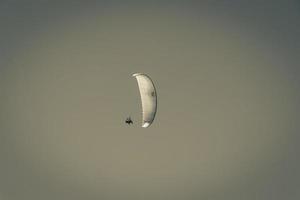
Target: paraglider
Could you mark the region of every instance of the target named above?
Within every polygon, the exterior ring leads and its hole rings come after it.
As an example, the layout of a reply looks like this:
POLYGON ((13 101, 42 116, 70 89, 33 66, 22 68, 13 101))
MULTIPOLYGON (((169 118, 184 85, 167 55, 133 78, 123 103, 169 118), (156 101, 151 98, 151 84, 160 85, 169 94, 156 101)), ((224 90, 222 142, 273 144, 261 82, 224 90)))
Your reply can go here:
POLYGON ((142 110, 142 127, 146 128, 150 126, 153 122, 156 114, 157 108, 157 95, 155 87, 152 80, 151 79, 148 75, 140 73, 136 73, 131 76, 136 77, 138 85, 141 98, 142 110))

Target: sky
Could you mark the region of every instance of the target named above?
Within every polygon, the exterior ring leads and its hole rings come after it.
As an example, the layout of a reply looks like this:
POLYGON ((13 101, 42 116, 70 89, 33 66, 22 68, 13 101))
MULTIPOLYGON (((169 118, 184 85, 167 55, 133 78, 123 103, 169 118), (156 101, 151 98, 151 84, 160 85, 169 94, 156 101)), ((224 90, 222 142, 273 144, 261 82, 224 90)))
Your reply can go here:
POLYGON ((70 199, 135 200, 197 199, 220 200, 266 200, 299 199, 300 162, 299 158, 300 106, 300 41, 300 2, 277 0, 269 1, 113 1, 7 1, 1 0, 0 5, 0 73, 0 200, 70 199), (153 124, 147 129, 141 128, 141 103, 136 80, 132 77, 132 73, 144 73, 150 76, 156 86, 158 99, 157 115, 153 124), (135 124, 129 127, 123 121, 130 115, 135 124))

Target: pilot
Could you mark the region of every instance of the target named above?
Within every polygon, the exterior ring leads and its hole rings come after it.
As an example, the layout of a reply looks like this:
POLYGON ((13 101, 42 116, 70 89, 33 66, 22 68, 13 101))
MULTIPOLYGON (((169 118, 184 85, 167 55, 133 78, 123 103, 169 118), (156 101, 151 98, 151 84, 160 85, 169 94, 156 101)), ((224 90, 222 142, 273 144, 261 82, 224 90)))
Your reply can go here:
POLYGON ((129 124, 127 125, 133 124, 133 120, 132 122, 131 117, 128 117, 125 121, 125 123, 129 124))

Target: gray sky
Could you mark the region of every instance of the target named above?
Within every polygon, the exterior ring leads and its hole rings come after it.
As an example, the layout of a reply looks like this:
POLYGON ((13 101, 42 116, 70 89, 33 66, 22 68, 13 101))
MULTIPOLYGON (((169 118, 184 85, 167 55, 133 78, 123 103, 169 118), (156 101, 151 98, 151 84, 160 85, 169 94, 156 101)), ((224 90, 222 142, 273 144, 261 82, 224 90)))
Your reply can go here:
POLYGON ((300 161, 298 157, 300 150, 298 143, 300 127, 299 63, 300 4, 296 1, 204 1, 197 3, 190 1, 125 2, 109 1, 85 2, 51 1, 0 1, 0 167, 0 200, 68 199, 139 200, 166 199, 253 200, 299 199, 300 161), (154 124, 148 129, 141 129, 141 107, 136 80, 130 76, 136 72, 147 73, 156 85, 158 97, 158 112, 154 124), (133 116, 134 126, 128 127, 123 121, 129 115, 133 116))

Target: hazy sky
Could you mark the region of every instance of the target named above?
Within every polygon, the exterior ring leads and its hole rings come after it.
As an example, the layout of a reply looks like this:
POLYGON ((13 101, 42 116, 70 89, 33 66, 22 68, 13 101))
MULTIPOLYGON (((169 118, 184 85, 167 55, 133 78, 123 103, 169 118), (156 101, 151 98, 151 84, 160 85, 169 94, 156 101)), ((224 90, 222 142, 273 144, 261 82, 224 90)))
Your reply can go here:
POLYGON ((0 199, 7 200, 74 200, 78 199, 97 200, 155 200, 197 200, 201 199, 214 200, 291 200, 300 198, 300 162, 299 157, 300 103, 300 3, 296 1, 203 1, 199 2, 189 1, 121 1, 16 1, 0 1, 0 199), (137 72, 149 74, 156 86, 158 98, 157 118, 149 129, 141 128, 141 104, 136 81, 131 75, 137 72), (133 117, 134 125, 129 127, 123 122, 129 114, 133 117))

